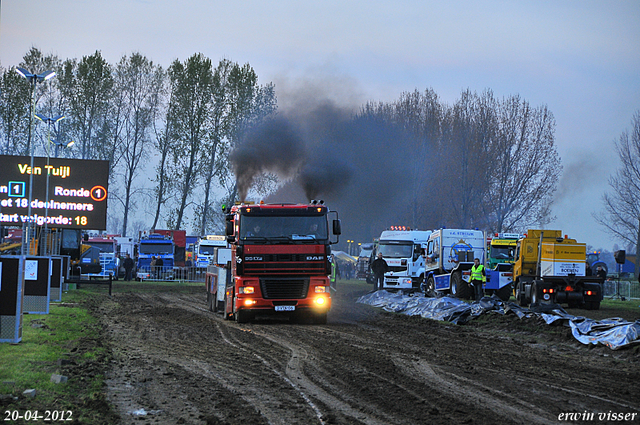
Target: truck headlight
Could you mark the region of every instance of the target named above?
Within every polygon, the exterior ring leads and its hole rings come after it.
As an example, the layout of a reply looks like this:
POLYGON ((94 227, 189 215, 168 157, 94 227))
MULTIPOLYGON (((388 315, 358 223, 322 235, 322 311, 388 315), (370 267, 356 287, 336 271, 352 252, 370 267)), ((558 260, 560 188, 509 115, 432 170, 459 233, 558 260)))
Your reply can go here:
POLYGON ((326 293, 327 291, 327 287, 325 286, 315 286, 315 293, 326 293))
POLYGON ((255 288, 251 286, 241 286, 243 287, 239 287, 239 293, 242 294, 252 294, 255 292, 255 288))

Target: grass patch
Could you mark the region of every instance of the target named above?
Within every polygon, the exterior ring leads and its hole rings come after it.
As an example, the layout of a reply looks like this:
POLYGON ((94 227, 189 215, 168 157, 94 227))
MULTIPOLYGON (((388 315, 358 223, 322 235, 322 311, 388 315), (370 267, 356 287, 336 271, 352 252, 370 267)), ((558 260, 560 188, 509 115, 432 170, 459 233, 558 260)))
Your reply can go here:
POLYGON ((22 340, 19 344, 0 343, 0 402, 1 412, 17 410, 21 413, 28 411, 71 411, 74 423, 101 424, 113 423, 116 417, 106 401, 104 393, 104 375, 110 356, 109 350, 101 343, 101 324, 91 313, 91 305, 95 305, 101 296, 83 291, 71 291, 63 295, 63 303, 52 303, 49 315, 23 315, 22 340), (56 384, 51 381, 52 373, 69 377, 66 383, 56 384), (36 389, 36 398, 27 398, 22 395, 26 389, 36 389))

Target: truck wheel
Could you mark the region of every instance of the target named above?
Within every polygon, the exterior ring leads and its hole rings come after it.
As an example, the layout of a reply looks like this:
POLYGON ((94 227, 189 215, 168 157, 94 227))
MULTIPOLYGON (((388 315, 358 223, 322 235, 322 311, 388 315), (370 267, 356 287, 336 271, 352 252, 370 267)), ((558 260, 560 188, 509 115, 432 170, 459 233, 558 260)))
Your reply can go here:
POLYGON ((412 289, 421 289, 423 285, 424 279, 424 275, 420 275, 416 280, 412 280, 412 289))
POLYGON ((433 276, 429 276, 427 280, 426 285, 423 285, 423 291, 427 297, 434 297, 436 296, 435 287, 435 282, 433 276))
POLYGON ((227 308, 229 301, 225 294, 225 296, 224 303, 222 313, 223 311, 223 316, 225 320, 230 320, 233 318, 233 314, 227 312, 227 308))
POLYGON ((512 292, 512 288, 511 284, 509 284, 497 290, 497 296, 503 301, 508 301, 511 296, 512 292))
POLYGON ((211 294, 210 305, 210 311, 215 312, 217 311, 217 293, 213 293, 215 294, 211 294))
POLYGON ((515 294, 516 302, 517 300, 519 306, 523 307, 527 307, 527 303, 525 293, 523 289, 523 285, 519 282, 517 282, 513 285, 515 285, 515 294))
POLYGON ((235 319, 237 323, 246 323, 251 321, 252 317, 252 312, 248 310, 238 310, 235 314, 235 319))
POLYGON ((473 293, 473 291, 470 285, 462 279, 461 273, 455 272, 451 277, 451 283, 450 290, 453 296, 463 299, 467 299, 471 297, 473 293))
POLYGON ((538 297, 538 292, 537 294, 538 289, 536 284, 534 281, 531 286, 531 304, 535 304, 539 302, 538 297))

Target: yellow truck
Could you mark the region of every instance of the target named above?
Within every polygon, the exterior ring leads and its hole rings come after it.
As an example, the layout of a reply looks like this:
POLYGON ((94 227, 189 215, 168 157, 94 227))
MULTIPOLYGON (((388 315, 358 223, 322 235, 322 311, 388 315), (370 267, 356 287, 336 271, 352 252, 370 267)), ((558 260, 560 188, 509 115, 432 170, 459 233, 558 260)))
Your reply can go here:
POLYGON ((542 303, 551 304, 555 303, 560 304, 566 303, 570 307, 582 307, 595 310, 599 309, 602 298, 602 289, 603 279, 596 276, 586 276, 586 244, 562 236, 561 230, 530 230, 517 242, 513 274, 515 298, 521 306, 542 303))

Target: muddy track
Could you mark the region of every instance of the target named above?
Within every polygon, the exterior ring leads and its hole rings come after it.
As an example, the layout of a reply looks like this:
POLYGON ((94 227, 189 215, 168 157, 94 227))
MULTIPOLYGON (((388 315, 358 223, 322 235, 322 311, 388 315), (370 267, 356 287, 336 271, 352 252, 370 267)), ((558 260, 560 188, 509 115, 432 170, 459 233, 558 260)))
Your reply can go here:
POLYGON ((195 287, 192 293, 118 294, 101 305, 100 311, 115 358, 108 376, 108 396, 122 417, 122 423, 188 424, 414 424, 418 423, 531 424, 557 423, 559 414, 567 412, 610 412, 631 413, 640 411, 640 358, 638 351, 612 352, 605 348, 588 349, 573 340, 565 329, 550 330, 545 324, 504 317, 461 326, 387 313, 354 301, 368 289, 362 285, 345 285, 337 295, 326 326, 289 323, 287 317, 267 319, 240 325, 207 310, 204 290, 195 287))

